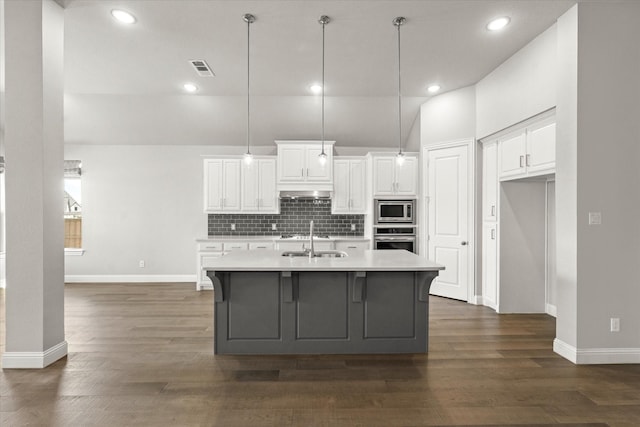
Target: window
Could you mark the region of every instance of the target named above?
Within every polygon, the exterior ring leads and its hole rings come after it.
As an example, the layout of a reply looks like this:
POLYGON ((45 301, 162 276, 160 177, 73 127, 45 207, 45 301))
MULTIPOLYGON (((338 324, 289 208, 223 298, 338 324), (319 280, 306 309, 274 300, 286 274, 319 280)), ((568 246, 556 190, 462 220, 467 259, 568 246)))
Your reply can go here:
POLYGON ((77 249, 82 248, 82 208, 81 185, 81 161, 77 160, 64 160, 64 222, 65 226, 64 237, 64 243, 65 249, 77 249))

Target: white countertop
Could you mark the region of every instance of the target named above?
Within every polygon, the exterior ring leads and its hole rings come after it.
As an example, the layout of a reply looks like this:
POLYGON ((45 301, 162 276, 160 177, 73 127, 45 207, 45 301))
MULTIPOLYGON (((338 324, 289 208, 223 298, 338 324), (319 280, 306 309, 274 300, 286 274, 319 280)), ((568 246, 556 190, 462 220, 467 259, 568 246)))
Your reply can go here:
MULTIPOLYGON (((224 241, 242 242, 257 241, 305 241, 305 239, 297 239, 281 238, 280 235, 272 236, 266 236, 262 235, 260 236, 210 236, 196 239, 196 242, 200 243, 224 241)), ((361 236, 329 236, 329 238, 314 238, 314 242, 329 241, 369 241, 372 239, 361 236)))
POLYGON ((210 266, 202 269, 217 271, 435 271, 444 269, 443 265, 437 264, 413 253, 402 250, 367 250, 341 258, 330 258, 318 257, 311 259, 307 257, 286 257, 281 255, 283 251, 279 250, 262 250, 249 252, 243 251, 233 251, 211 261, 210 266))

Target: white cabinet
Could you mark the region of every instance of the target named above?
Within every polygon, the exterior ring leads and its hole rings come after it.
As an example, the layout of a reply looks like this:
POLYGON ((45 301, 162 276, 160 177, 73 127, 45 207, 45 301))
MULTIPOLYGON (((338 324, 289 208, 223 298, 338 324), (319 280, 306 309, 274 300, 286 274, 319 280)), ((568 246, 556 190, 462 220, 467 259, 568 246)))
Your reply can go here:
POLYGON ((418 160, 416 156, 405 154, 405 159, 403 164, 399 165, 396 160, 396 156, 373 156, 373 196, 417 196, 418 170, 418 160))
POLYGON ((498 238, 497 236, 498 226, 497 222, 486 222, 483 224, 482 249, 482 288, 483 304, 492 308, 498 311, 498 238))
POLYGON ((275 158, 255 158, 253 162, 248 165, 243 162, 242 171, 242 198, 241 209, 243 213, 250 213, 254 212, 265 213, 279 213, 279 203, 276 188, 276 162, 275 158))
MULTIPOLYGON (((294 241, 281 241, 277 242, 277 249, 283 251, 302 251, 310 248, 310 240, 296 240, 294 241)), ((335 244, 331 241, 320 241, 314 240, 314 251, 323 250, 332 250, 335 244)))
POLYGON ((482 217, 483 221, 496 221, 498 213, 498 189, 499 183, 498 179, 497 152, 498 148, 497 143, 494 141, 483 144, 482 150, 483 156, 483 169, 482 192, 482 217))
POLYGON ((334 191, 332 199, 332 214, 339 214, 344 213, 353 214, 366 214, 366 208, 365 198, 366 188, 366 162, 364 158, 359 157, 357 158, 342 158, 334 160, 334 191))
POLYGON ((555 118, 551 117, 532 124, 525 128, 504 136, 498 139, 499 155, 499 176, 501 180, 508 180, 554 173, 555 169, 555 153, 556 131, 555 118))
POLYGON ((240 195, 241 191, 240 187, 241 163, 240 159, 204 159, 204 211, 207 213, 214 213, 223 212, 228 213, 240 211, 240 195))
POLYGON ((327 157, 327 162, 322 166, 318 157, 322 150, 322 143, 317 141, 310 142, 298 141, 276 141, 278 148, 277 160, 278 168, 278 183, 283 189, 282 185, 290 184, 294 185, 285 189, 296 189, 296 185, 313 183, 322 184, 333 184, 333 147, 334 141, 324 141, 324 150, 327 157))

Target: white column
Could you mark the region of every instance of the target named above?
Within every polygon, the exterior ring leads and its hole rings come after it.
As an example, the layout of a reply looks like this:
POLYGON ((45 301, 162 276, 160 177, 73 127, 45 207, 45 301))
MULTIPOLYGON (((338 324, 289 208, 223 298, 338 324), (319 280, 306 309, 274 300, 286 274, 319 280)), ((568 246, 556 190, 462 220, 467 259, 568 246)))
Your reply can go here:
POLYGON ((62 8, 52 0, 4 1, 5 35, 5 146, 6 168, 5 174, 6 196, 6 348, 2 362, 3 368, 42 368, 65 356, 67 352, 64 329, 63 146, 63 43, 64 17, 62 8))

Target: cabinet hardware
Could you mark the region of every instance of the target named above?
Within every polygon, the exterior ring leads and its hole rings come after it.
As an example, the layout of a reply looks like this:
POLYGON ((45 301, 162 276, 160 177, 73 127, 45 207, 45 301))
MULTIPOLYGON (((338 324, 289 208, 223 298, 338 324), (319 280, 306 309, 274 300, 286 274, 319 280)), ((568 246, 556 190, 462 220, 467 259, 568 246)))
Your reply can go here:
POLYGON ((529 154, 527 154, 526 157, 526 165, 527 167, 531 166, 530 163, 530 159, 531 155, 529 154))
POLYGON ((519 165, 521 168, 524 167, 524 156, 521 155, 519 158, 519 165))
POLYGON ((491 239, 494 240, 495 240, 496 236, 495 235, 495 229, 491 229, 491 239))
POLYGON ((306 171, 306 177, 309 177, 309 168, 307 168, 306 171))
POLYGON ((347 249, 357 249, 357 246, 347 246, 347 249))
POLYGON ((492 205, 491 208, 491 216, 495 216, 495 209, 496 211, 495 207, 496 209, 495 205, 492 205))
POLYGON ((461 244, 463 246, 465 246, 469 243, 466 241, 462 241, 461 244))
POLYGON ((304 168, 301 168, 301 176, 304 177, 304 168))

